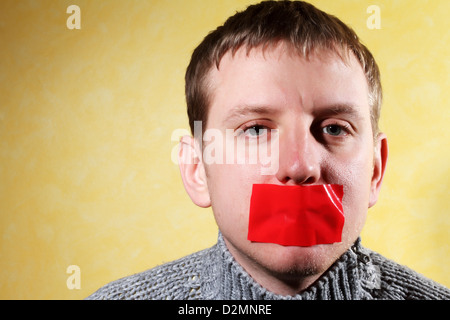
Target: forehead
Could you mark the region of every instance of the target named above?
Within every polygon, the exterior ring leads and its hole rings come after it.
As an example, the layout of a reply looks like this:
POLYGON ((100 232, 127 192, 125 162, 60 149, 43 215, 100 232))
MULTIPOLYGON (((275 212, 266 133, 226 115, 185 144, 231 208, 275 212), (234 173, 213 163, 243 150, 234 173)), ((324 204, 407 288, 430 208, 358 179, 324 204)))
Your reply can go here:
POLYGON ((288 46, 281 43, 275 46, 264 48, 259 47, 248 50, 242 47, 234 53, 228 52, 224 55, 218 67, 213 67, 208 76, 210 100, 210 107, 208 119, 226 116, 228 111, 247 105, 258 105, 270 108, 277 108, 292 109, 293 107, 310 109, 322 105, 357 105, 363 107, 369 114, 368 91, 367 82, 361 66, 356 58, 351 54, 344 56, 330 50, 315 50, 308 57, 304 57, 288 46))

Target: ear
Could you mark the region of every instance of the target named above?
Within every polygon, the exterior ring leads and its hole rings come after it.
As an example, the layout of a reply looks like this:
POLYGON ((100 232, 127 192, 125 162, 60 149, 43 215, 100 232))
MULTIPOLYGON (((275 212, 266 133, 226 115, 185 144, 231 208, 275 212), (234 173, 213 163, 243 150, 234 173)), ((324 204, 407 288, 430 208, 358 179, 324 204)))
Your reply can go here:
POLYGON ((194 137, 188 136, 183 136, 180 141, 180 150, 178 156, 178 161, 182 179, 185 189, 193 202, 197 205, 204 208, 209 207, 211 204, 204 165, 202 158, 202 153, 201 148, 196 141, 194 137))
POLYGON ((375 205, 376 201, 377 202, 383 179, 386 167, 388 155, 388 149, 387 138, 384 133, 379 133, 376 140, 374 148, 374 163, 373 174, 371 182, 371 186, 369 204, 369 208, 375 205))

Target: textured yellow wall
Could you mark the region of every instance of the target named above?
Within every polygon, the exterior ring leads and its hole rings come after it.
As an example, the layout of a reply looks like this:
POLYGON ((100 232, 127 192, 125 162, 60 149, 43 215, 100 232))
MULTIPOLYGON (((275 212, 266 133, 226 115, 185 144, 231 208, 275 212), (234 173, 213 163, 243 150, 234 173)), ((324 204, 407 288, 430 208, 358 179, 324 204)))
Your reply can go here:
MULTIPOLYGON (((0 299, 77 299, 85 297, 107 282, 166 262, 212 245, 216 239, 217 230, 210 210, 196 208, 185 193, 177 167, 171 160, 171 152, 176 143, 170 138, 176 128, 188 128, 184 98, 184 72, 192 51, 205 35, 237 10, 245 8, 250 2, 242 0, 212 1, 187 0, 163 1, 1 0, 0 8, 0 299), (65 23, 70 16, 65 9, 73 3, 81 8, 81 29, 69 30, 65 23), (66 268, 76 264, 81 270, 81 289, 68 289, 66 268)), ((371 211, 362 237, 365 245, 448 286, 450 282, 447 266, 450 262, 449 233, 449 125, 450 77, 449 0, 400 0, 350 0, 334 1, 316 0, 311 3, 341 18, 355 29, 379 61, 385 93, 381 127, 389 136, 390 154, 387 174, 379 203, 371 211), (374 3, 381 9, 381 29, 368 29, 366 8, 374 3)))

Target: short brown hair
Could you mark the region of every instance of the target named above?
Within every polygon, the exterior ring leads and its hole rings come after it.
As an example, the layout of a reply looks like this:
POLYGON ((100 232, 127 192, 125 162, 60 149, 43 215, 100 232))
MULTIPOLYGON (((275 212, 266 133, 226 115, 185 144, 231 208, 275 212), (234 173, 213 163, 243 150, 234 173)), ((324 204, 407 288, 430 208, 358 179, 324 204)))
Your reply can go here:
POLYGON ((210 98, 207 80, 209 72, 213 66, 218 67, 223 56, 229 51, 233 53, 243 46, 249 50, 256 47, 265 47, 283 41, 292 46, 302 56, 306 58, 313 51, 317 49, 325 49, 335 51, 343 60, 350 52, 355 55, 363 69, 369 88, 369 102, 371 109, 371 119, 374 135, 378 134, 378 123, 382 99, 382 92, 379 69, 370 51, 362 44, 354 31, 335 16, 330 15, 303 1, 264 1, 258 4, 249 6, 246 10, 237 13, 231 17, 221 26, 207 35, 193 53, 185 77, 185 90, 189 123, 192 134, 194 134, 194 121, 202 121, 204 129, 206 127, 210 98))

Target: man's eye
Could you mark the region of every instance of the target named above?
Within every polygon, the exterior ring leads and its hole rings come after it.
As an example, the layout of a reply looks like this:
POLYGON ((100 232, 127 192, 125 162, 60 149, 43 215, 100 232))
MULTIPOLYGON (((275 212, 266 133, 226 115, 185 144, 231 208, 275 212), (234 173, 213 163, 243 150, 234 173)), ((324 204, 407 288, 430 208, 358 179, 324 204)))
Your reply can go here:
POLYGON ((246 129, 245 128, 245 133, 250 136, 257 137, 263 135, 267 130, 267 128, 261 125, 255 125, 250 127, 246 129))
POLYGON ((342 126, 338 125, 329 125, 325 127, 324 126, 323 131, 324 133, 333 136, 337 136, 346 135, 346 131, 345 130, 342 126))

